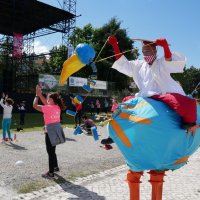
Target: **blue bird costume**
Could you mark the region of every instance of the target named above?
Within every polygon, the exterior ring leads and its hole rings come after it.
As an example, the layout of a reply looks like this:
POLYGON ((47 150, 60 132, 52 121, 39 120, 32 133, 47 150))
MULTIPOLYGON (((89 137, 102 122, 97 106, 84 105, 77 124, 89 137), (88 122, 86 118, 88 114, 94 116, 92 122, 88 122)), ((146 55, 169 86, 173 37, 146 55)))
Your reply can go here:
MULTIPOLYGON (((108 131, 110 136, 116 144, 125 158, 128 166, 131 170, 137 172, 147 170, 174 170, 183 166, 188 162, 188 158, 197 150, 200 144, 200 128, 197 129, 195 135, 191 134, 187 135, 184 129, 181 128, 181 118, 169 107, 161 101, 157 101, 151 98, 145 98, 139 97, 131 99, 126 102, 121 104, 113 115, 113 119, 108 123, 108 131)), ((198 116, 197 123, 200 123, 200 105, 197 105, 197 110, 198 116)))

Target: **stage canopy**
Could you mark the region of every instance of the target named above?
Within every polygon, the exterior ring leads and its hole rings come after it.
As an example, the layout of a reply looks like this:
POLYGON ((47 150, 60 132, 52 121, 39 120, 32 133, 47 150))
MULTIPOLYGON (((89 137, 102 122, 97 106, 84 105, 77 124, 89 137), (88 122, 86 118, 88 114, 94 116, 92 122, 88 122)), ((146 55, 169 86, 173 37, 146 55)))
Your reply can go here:
POLYGON ((71 13, 68 12, 63 10, 43 3, 35 0, 0 0, 0 34, 12 36, 14 32, 15 33, 20 33, 24 35, 34 32, 40 29, 46 28, 47 29, 52 29, 50 26, 58 23, 65 20, 69 20, 76 17, 76 16, 71 13))

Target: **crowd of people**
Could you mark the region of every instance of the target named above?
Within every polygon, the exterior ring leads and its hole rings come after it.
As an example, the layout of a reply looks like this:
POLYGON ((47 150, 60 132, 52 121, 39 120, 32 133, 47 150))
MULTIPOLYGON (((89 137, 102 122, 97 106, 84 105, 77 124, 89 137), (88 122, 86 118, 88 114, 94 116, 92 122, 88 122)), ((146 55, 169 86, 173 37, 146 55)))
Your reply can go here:
MULTIPOLYGON (((14 101, 12 98, 8 97, 8 95, 3 93, 2 95, 0 104, 3 109, 2 131, 3 134, 2 141, 3 142, 8 141, 6 140, 12 141, 13 139, 11 136, 10 128, 11 124, 12 114, 14 106, 15 106, 14 101), (7 137, 6 135, 7 132, 7 137)), ((95 114, 105 113, 106 114, 109 112, 113 112, 113 110, 117 105, 114 99, 115 98, 108 98, 102 99, 102 104, 98 98, 95 101, 91 100, 89 104, 86 105, 85 111, 90 113, 90 118, 94 118, 95 114)), ((17 126, 16 131, 22 131, 24 128, 25 123, 26 107, 26 101, 23 100, 16 104, 16 110, 18 110, 19 115, 19 119, 17 123, 17 126)), ((73 127, 75 128, 83 123, 84 116, 83 105, 81 104, 77 104, 77 103, 73 101, 74 97, 70 97, 71 100, 72 110, 76 112, 76 115, 74 119, 75 126, 73 127)), ((61 111, 60 116, 60 120, 62 124, 63 120, 63 114, 70 105, 66 107, 64 100, 62 96, 58 96, 63 102, 64 106, 61 111)))

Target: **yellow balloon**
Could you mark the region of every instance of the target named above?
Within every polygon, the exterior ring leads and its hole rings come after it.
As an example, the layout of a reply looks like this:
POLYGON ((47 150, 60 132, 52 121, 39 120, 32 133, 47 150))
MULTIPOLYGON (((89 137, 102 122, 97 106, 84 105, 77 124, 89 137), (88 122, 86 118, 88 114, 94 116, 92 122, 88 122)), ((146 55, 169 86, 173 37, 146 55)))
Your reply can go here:
POLYGON ((86 65, 82 63, 76 54, 74 54, 66 60, 63 64, 63 66, 60 77, 60 81, 59 82, 61 86, 63 86, 65 82, 69 77, 70 76, 74 73, 78 71, 83 67, 86 65))

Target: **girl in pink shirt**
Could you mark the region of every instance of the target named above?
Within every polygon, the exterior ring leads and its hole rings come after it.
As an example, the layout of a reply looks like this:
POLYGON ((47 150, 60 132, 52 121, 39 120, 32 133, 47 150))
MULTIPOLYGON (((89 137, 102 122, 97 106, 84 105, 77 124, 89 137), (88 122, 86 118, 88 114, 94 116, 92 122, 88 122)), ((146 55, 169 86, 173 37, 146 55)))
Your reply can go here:
MULTIPOLYGON (((64 109, 63 101, 60 98, 58 93, 52 93, 48 94, 46 99, 42 94, 41 86, 37 85, 36 88, 36 94, 35 98, 33 102, 33 107, 38 111, 43 113, 44 122, 45 126, 52 126, 56 127, 55 132, 53 131, 51 129, 51 135, 53 133, 53 135, 63 132, 62 128, 60 124, 60 114, 62 109, 64 109), (43 105, 38 105, 38 97, 42 101, 43 105)), ((52 140, 50 140, 50 136, 46 130, 45 132, 45 137, 46 147, 49 159, 49 170, 47 173, 43 174, 42 173, 42 177, 47 178, 53 178, 54 176, 54 172, 59 171, 57 160, 56 152, 56 145, 52 145, 52 140)))

